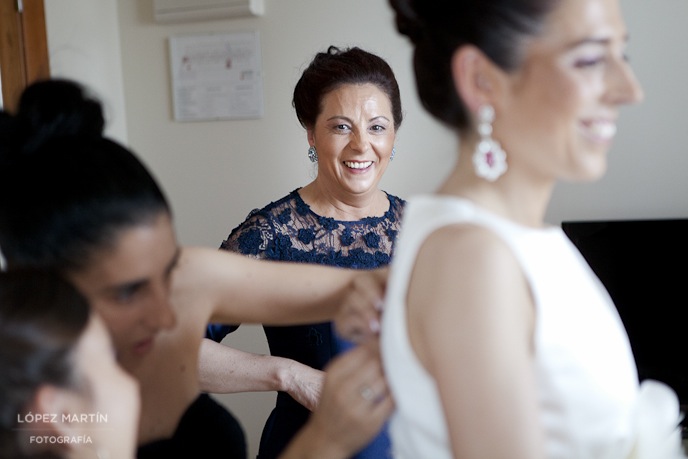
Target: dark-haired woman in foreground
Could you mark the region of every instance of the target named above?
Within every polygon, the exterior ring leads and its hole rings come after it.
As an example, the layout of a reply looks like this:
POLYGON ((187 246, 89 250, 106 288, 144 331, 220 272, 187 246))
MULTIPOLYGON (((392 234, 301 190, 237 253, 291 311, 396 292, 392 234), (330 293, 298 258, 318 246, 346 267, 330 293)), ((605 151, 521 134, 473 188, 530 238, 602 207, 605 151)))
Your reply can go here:
POLYGON ((412 39, 418 92, 426 109, 460 136, 458 161, 436 194, 409 199, 389 281, 381 337, 386 374, 398 408, 389 426, 397 459, 499 458, 522 459, 640 458, 663 459, 681 457, 678 409, 675 394, 657 382, 640 386, 629 342, 612 301, 583 259, 559 228, 547 225, 543 219, 556 181, 594 181, 604 174, 621 106, 641 101, 642 93, 625 57, 628 35, 618 0, 391 0, 399 31, 412 39))
MULTIPOLYGON (((87 458, 110 459, 134 459, 140 402, 137 383, 117 364, 113 346, 104 323, 72 285, 47 270, 18 270, 0 274, 0 457, 15 459, 72 459, 87 458)), ((280 459, 346 459, 375 434, 390 412, 391 400, 374 405, 360 398, 359 389, 364 384, 384 383, 375 342, 370 342, 329 364, 321 405, 280 459)), ((196 457, 191 444, 183 454, 196 457)))
MULTIPOLYGON (((380 57, 359 48, 340 49, 331 45, 327 51, 318 53, 303 72, 294 89, 293 102, 297 117, 306 131, 308 158, 317 165, 317 176, 312 182, 261 209, 254 210, 243 223, 233 230, 220 248, 260 259, 326 265, 345 268, 370 269, 386 266, 390 261, 403 210, 404 201, 381 190, 378 185, 394 156, 394 142, 403 117, 398 85, 391 67, 380 57)), ((259 454, 259 459, 274 459, 300 428, 305 424, 317 402, 321 386, 322 371, 331 358, 349 348, 351 344, 338 338, 329 322, 287 327, 264 326, 272 355, 300 362, 300 371, 292 377, 298 390, 279 392, 275 406, 264 428, 259 454)), ((205 388, 213 392, 223 392, 236 368, 213 354, 218 344, 205 342, 201 359, 201 374, 205 388)), ((375 459, 389 456, 389 442, 385 431, 354 457, 375 459)), ((230 329, 226 327, 211 326, 208 333, 219 342, 230 329)), ((265 361, 268 367, 276 365, 274 361, 265 361)), ((277 372, 266 370, 265 375, 277 372)))
MULTIPOLYGON (((332 319, 357 272, 312 266, 271 263, 211 249, 180 247, 176 239, 170 206, 154 178, 132 152, 101 135, 104 123, 100 104, 70 81, 46 81, 33 84, 24 91, 16 115, 0 113, 0 242, 9 270, 25 268, 53 269, 69 279, 102 317, 113 339, 118 362, 139 381, 141 392, 141 415, 138 429, 139 457, 208 457, 221 450, 227 457, 246 457, 244 433, 234 418, 206 395, 199 396, 198 359, 200 345, 208 322, 292 324, 332 319)), ((359 406, 353 429, 380 425, 391 405, 380 372, 371 371, 363 383, 380 388, 379 397, 359 406)))

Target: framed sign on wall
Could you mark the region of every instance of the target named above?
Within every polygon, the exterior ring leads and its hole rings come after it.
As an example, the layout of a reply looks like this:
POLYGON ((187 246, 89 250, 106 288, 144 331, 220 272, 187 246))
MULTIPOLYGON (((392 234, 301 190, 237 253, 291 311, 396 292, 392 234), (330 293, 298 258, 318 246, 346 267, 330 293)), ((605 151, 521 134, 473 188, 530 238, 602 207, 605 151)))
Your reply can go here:
POLYGON ((170 37, 169 41, 174 117, 178 121, 201 121, 230 119, 257 119, 263 116, 262 68, 259 35, 257 31, 248 32, 220 33, 176 36, 170 37))

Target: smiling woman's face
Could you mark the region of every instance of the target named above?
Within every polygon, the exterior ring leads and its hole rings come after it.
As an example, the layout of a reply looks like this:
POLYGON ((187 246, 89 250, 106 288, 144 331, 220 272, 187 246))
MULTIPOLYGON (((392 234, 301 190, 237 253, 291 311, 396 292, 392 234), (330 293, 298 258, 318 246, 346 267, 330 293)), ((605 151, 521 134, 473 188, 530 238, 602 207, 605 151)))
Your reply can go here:
POLYGON ((501 101, 494 125, 494 137, 500 141, 510 156, 510 168, 522 168, 537 177, 571 180, 586 180, 599 178, 606 171, 606 155, 614 137, 619 108, 623 105, 638 102, 642 97, 642 92, 626 60, 627 31, 622 16, 618 0, 562 0, 545 22, 543 33, 528 42, 523 66, 507 76, 507 91, 501 101))
POLYGON ((373 84, 345 84, 324 95, 321 105, 321 110, 314 127, 308 130, 309 144, 316 147, 318 158, 318 173, 317 180, 321 186, 334 196, 360 195, 375 192, 380 181, 389 163, 395 139, 395 131, 390 99, 386 94, 373 84))

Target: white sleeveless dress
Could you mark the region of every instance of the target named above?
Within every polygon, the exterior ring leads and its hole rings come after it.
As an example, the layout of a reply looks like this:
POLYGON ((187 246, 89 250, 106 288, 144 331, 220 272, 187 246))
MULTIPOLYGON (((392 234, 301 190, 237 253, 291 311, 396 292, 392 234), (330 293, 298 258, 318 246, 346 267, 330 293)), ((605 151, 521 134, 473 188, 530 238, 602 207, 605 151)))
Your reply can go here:
POLYGON ((534 229, 518 225, 478 207, 466 200, 452 197, 418 196, 408 201, 390 275, 382 324, 381 341, 384 367, 397 408, 391 419, 390 428, 395 459, 450 459, 452 455, 441 403, 433 379, 420 363, 408 340, 405 299, 410 275, 420 246, 430 233, 446 225, 464 223, 484 226, 502 238, 513 251, 529 283, 534 296, 536 312, 535 337, 535 365, 547 457, 553 459, 612 459, 634 457, 658 459, 684 457, 680 452, 680 433, 676 430, 678 403, 672 391, 659 383, 640 389, 630 345, 622 323, 608 294, 580 254, 559 228, 534 229), (639 423, 652 424, 652 431, 638 441, 639 423), (666 407, 661 423, 651 411, 658 407, 666 407), (670 433, 674 436, 668 443, 665 439, 670 433))

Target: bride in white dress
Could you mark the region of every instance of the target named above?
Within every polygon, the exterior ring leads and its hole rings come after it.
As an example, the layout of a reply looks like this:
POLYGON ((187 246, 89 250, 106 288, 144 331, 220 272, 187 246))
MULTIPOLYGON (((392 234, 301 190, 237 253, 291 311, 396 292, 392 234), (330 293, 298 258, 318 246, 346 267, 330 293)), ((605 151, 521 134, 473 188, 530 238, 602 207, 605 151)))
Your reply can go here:
POLYGON ((620 107, 641 101, 643 93, 625 58, 628 35, 618 0, 391 0, 399 30, 413 41, 417 89, 426 109, 460 135, 458 163, 435 194, 409 199, 389 280, 381 337, 385 369, 397 408, 390 425, 397 459, 490 458, 645 458, 660 459, 681 457, 677 399, 669 388, 655 381, 640 387, 627 335, 607 292, 560 229, 544 224, 544 216, 556 181, 590 181, 603 177, 620 107))

